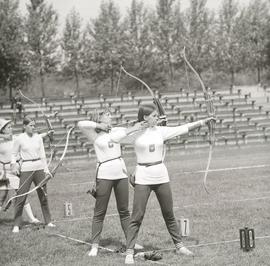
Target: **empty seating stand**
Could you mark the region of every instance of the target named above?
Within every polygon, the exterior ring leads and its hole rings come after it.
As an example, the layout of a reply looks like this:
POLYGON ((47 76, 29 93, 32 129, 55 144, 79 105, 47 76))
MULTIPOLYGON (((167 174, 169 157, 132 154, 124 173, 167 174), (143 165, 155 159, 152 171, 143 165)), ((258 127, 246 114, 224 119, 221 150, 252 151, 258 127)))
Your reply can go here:
MULTIPOLYGON (((60 157, 65 145, 66 134, 70 126, 76 126, 78 121, 90 119, 91 115, 107 108, 111 109, 114 126, 121 125, 128 125, 128 121, 136 121, 138 108, 142 104, 153 103, 152 95, 136 96, 129 94, 116 97, 100 95, 94 98, 89 96, 74 98, 43 99, 34 99, 40 106, 24 102, 25 113, 36 119, 37 127, 40 132, 46 132, 47 128, 41 110, 46 114, 51 116, 50 120, 55 131, 54 135, 54 139, 52 143, 45 137, 44 142, 46 147, 46 151, 48 156, 53 152, 56 158, 60 157)), ((244 145, 250 143, 270 142, 270 118, 269 111, 264 110, 262 106, 258 106, 249 94, 243 95, 240 89, 235 93, 229 90, 217 90, 212 93, 212 101, 216 111, 215 138, 215 145, 219 146, 226 145, 244 145)), ((182 89, 178 92, 166 93, 157 94, 166 111, 168 122, 168 126, 176 126, 201 119, 207 117, 207 109, 202 91, 186 91, 182 89)), ((209 134, 207 126, 200 129, 185 136, 175 138, 167 142, 166 146, 168 150, 177 149, 202 148, 209 146, 209 134)), ((73 158, 85 158, 93 156, 94 152, 93 145, 83 136, 78 128, 75 128, 70 137, 67 156, 73 158)), ((14 119, 14 110, 10 110, 10 105, 3 102, 0 106, 0 117, 14 119)), ((22 127, 21 120, 17 117, 14 132, 19 133, 22 127)), ((123 146, 123 153, 133 152, 132 146, 123 146)))

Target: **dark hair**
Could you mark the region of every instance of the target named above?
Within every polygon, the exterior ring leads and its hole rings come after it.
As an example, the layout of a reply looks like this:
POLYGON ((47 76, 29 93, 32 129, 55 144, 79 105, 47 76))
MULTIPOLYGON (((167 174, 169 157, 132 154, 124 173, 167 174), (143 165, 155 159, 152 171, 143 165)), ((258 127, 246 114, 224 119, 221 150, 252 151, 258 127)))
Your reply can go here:
POLYGON ((23 125, 25 125, 25 126, 32 122, 32 121, 36 121, 28 116, 25 116, 23 119, 23 125))
POLYGON ((148 116, 154 111, 157 110, 156 105, 154 104, 148 104, 144 105, 141 105, 138 112, 138 122, 144 121, 144 117, 145 115, 148 116))

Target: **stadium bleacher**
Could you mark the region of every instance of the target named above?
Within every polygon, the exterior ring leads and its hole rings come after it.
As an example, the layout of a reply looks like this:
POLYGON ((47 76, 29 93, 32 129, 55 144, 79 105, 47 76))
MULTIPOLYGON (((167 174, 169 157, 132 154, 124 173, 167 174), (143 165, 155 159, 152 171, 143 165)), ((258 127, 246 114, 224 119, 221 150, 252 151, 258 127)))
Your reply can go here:
MULTIPOLYGON (((34 99, 39 103, 40 108, 35 105, 24 102, 24 112, 36 119, 37 127, 41 133, 46 131, 46 125, 40 109, 47 114, 52 116, 50 120, 55 131, 54 138, 54 143, 50 146, 48 140, 44 141, 49 155, 53 146, 55 155, 59 157, 65 144, 65 136, 69 125, 77 125, 78 121, 88 119, 94 111, 102 110, 106 107, 112 111, 113 120, 113 124, 116 125, 136 120, 138 107, 140 104, 151 103, 153 102, 151 95, 135 96, 130 93, 116 97, 104 97, 102 94, 95 98, 90 97, 51 99, 34 99)), ((250 93, 242 93, 241 89, 233 90, 220 90, 212 92, 212 98, 216 111, 217 120, 215 127, 215 145, 245 145, 251 143, 270 142, 270 125, 269 110, 265 110, 263 106, 256 104, 256 100, 252 98, 250 93)), ((182 89, 178 92, 168 93, 156 93, 164 107, 167 115, 169 126, 175 126, 206 117, 206 108, 203 93, 196 91, 186 91, 182 89)), ((208 130, 206 126, 199 130, 191 133, 187 136, 183 136, 170 140, 166 146, 168 150, 175 149, 203 148, 209 146, 208 139, 208 130)), ((78 129, 75 129, 71 135, 67 155, 68 157, 77 158, 92 156, 94 152, 92 144, 81 133, 78 129)), ((15 119, 14 132, 19 133, 22 127, 21 120, 15 112, 10 109, 10 104, 1 104, 0 111, 1 118, 15 119)), ((124 145, 123 152, 130 152, 132 148, 124 145)))

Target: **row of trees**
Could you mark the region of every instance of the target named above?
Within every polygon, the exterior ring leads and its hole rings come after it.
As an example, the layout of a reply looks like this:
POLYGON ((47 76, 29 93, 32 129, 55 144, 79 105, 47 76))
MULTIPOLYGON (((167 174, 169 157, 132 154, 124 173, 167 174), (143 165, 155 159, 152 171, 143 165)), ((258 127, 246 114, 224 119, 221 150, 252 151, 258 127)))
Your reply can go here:
MULTIPOLYGON (((27 7, 27 16, 20 16, 17 0, 0 0, 0 89, 6 91, 16 87, 30 83, 33 77, 39 76, 42 96, 46 94, 45 77, 50 73, 57 73, 75 80, 75 91, 80 94, 80 80, 85 77, 95 83, 109 85, 111 92, 118 87, 120 73, 120 65, 124 64, 128 70, 150 83, 165 86, 175 82, 186 67, 180 55, 185 46, 188 59, 203 78, 204 73, 216 73, 221 71, 230 75, 232 84, 236 73, 248 70, 256 71, 258 82, 261 82, 261 71, 270 67, 270 27, 269 0, 252 0, 246 7, 239 7, 236 0, 223 0, 222 4, 216 12, 207 9, 206 4, 207 0, 190 0, 190 8, 181 10, 181 2, 176 0, 157 0, 155 9, 145 8, 142 1, 133 0, 125 16, 121 15, 119 8, 112 0, 103 1, 100 6, 100 12, 97 18, 93 19, 84 27, 79 13, 74 9, 67 15, 65 25, 60 33, 58 23, 58 15, 54 8, 44 0, 31 0, 27 7)), ((123 80, 129 88, 136 86, 135 81, 130 79, 123 80)))

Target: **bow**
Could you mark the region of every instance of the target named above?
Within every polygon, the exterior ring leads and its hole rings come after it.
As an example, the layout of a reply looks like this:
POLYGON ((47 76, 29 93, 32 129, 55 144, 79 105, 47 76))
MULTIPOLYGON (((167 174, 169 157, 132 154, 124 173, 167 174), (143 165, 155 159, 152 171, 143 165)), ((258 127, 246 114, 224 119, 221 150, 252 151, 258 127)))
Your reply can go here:
MULTIPOLYGON (((6 210, 9 208, 10 204, 12 201, 13 200, 20 197, 25 196, 35 191, 40 188, 42 189, 46 196, 45 190, 44 192, 43 187, 51 178, 53 178, 54 177, 56 173, 58 168, 62 165, 64 158, 66 154, 69 142, 69 138, 71 133, 75 127, 75 125, 68 130, 67 135, 65 146, 62 154, 57 165, 53 168, 51 172, 47 173, 46 172, 46 177, 37 185, 32 189, 27 192, 18 195, 18 194, 10 198, 4 205, 2 209, 5 211, 6 210)), ((29 179, 33 174, 33 173, 28 177, 29 179)), ((21 187, 17 190, 19 191, 22 186, 21 184, 21 187)))
MULTIPOLYGON (((186 57, 185 52, 185 48, 184 46, 182 53, 181 51, 181 56, 189 67, 193 72, 199 81, 202 88, 206 104, 206 108, 208 116, 215 116, 215 110, 213 102, 211 95, 211 91, 210 88, 206 89, 206 88, 203 81, 198 73, 191 64, 186 57)), ((203 181, 203 184, 206 192, 209 194, 209 192, 206 185, 207 177, 212 157, 213 145, 214 147, 215 139, 214 130, 215 126, 215 122, 212 120, 208 122, 209 138, 209 143, 210 145, 208 159, 206 168, 203 181)))
POLYGON ((30 102, 34 104, 38 107, 39 110, 42 114, 45 120, 48 130, 49 132, 50 130, 50 134, 48 134, 49 139, 50 141, 50 145, 53 141, 53 128, 51 123, 49 119, 49 116, 44 113, 40 105, 41 104, 39 104, 23 94, 21 90, 19 90, 20 95, 30 102))
POLYGON ((126 74, 131 77, 135 79, 144 85, 147 89, 151 95, 153 99, 154 104, 156 105, 159 113, 159 118, 161 122, 160 125, 165 126, 167 124, 167 120, 166 116, 165 111, 161 103, 157 97, 155 95, 153 91, 144 81, 137 77, 133 75, 126 71, 124 67, 121 64, 121 70, 123 70, 125 74, 126 74))

